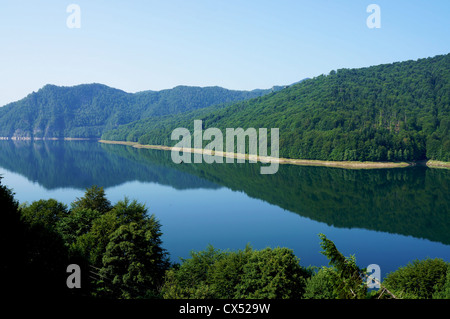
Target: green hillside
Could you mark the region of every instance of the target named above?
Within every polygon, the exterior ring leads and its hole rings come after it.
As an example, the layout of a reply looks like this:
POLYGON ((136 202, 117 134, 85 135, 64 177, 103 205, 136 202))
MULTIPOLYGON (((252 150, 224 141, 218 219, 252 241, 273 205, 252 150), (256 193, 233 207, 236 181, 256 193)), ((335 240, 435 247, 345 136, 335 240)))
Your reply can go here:
POLYGON ((292 158, 341 161, 406 161, 428 159, 450 161, 450 54, 416 60, 399 62, 357 69, 340 69, 294 85, 277 92, 222 108, 205 108, 175 116, 163 116, 156 120, 141 120, 104 133, 102 139, 137 141, 142 144, 174 145, 177 141, 170 141, 171 132, 178 127, 185 127, 192 130, 194 119, 203 120, 204 128, 213 127, 221 128, 224 133, 226 128, 280 128, 280 157, 292 158))
POLYGON ((178 86, 172 89, 160 91, 146 91, 132 94, 100 84, 85 84, 72 87, 60 87, 52 85, 46 85, 37 92, 33 92, 23 99, 0 108, 0 137, 39 138, 60 138, 64 137, 81 138, 99 138, 104 131, 118 127, 119 125, 146 118, 171 114, 177 114, 218 104, 223 105, 260 96, 282 88, 278 86, 268 90, 238 91, 229 90, 219 87, 196 87, 178 86))

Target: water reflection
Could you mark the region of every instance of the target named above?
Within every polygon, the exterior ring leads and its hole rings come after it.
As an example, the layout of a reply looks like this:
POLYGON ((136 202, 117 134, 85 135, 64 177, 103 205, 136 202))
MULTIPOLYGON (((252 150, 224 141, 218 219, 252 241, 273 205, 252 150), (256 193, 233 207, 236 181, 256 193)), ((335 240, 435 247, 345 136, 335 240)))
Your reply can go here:
POLYGON ((132 181, 151 182, 179 189, 216 189, 222 187, 243 192, 250 197, 259 199, 305 217, 340 228, 359 228, 423 238, 450 245, 450 170, 419 168, 368 170, 348 170, 335 168, 282 165, 276 175, 260 175, 259 164, 175 164, 171 161, 170 152, 144 149, 82 141, 19 141, 0 141, 0 167, 22 175, 48 189, 67 187, 83 189, 94 184, 110 187, 132 181))

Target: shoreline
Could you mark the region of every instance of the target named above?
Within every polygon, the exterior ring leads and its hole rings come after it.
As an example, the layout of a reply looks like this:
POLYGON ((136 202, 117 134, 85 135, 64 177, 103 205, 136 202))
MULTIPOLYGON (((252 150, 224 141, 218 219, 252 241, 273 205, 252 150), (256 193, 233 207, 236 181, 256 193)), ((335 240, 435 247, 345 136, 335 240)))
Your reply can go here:
MULTIPOLYGON (((211 155, 233 158, 251 160, 255 160, 259 162, 266 163, 272 161, 281 164, 287 164, 303 166, 320 166, 351 169, 372 169, 395 168, 402 168, 414 166, 426 166, 432 168, 439 168, 450 169, 450 162, 443 162, 431 160, 427 161, 411 162, 363 162, 349 161, 345 162, 333 161, 309 160, 281 158, 278 159, 269 157, 226 152, 212 151, 201 149, 188 148, 183 150, 192 153, 211 155)), ((170 151, 175 150, 182 151, 182 148, 159 145, 145 145, 135 142, 99 140, 100 143, 109 144, 113 144, 131 146, 135 148, 152 149, 170 151)))
POLYGON ((78 138, 66 137, 62 138, 54 137, 46 138, 48 137, 43 138, 39 137, 4 137, 0 136, 0 140, 22 141, 57 141, 61 140, 68 141, 77 141, 96 140, 100 140, 97 138, 78 138))

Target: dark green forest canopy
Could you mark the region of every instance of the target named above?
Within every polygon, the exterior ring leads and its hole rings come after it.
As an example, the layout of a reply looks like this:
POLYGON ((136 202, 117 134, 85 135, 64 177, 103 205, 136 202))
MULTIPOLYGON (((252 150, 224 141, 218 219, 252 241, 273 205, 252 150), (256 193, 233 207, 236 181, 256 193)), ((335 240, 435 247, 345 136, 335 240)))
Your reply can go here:
MULTIPOLYGON (((291 249, 281 247, 253 250, 249 245, 242 251, 220 251, 211 246, 200 252, 191 251, 191 258, 181 260, 181 264, 171 264, 167 252, 162 246, 160 224, 153 214, 149 217, 145 205, 126 198, 112 206, 101 186, 87 189, 84 197, 76 199, 69 208, 53 199, 35 201, 31 205, 25 204, 19 205, 10 189, 0 183, 0 204, 3 221, 0 234, 3 256, 1 267, 4 276, 3 287, 10 295, 35 299, 48 298, 53 300, 70 297, 126 299, 149 298, 282 299, 298 299, 371 298, 388 297, 383 290, 368 292, 360 275, 365 271, 358 267, 355 256, 345 257, 337 248, 333 242, 321 234, 323 254, 328 258, 331 267, 303 267, 291 249), (68 289, 66 266, 74 263, 90 275, 81 277, 81 289, 68 289)), ((383 284, 399 298, 449 299, 450 295, 450 264, 441 259, 417 260, 389 274, 383 284)))
POLYGON ((214 105, 221 107, 234 102, 261 96, 270 92, 282 89, 282 87, 275 87, 265 90, 242 91, 230 90, 219 87, 198 87, 178 86, 172 89, 157 91, 145 91, 132 94, 100 84, 84 84, 72 87, 61 87, 53 85, 46 85, 37 92, 33 92, 23 99, 0 108, 0 137, 31 138, 61 138, 65 137, 78 138, 100 138, 101 134, 106 130, 112 129, 120 125, 146 118, 151 118, 171 114, 177 114, 214 105))
POLYGON ((209 107, 174 116, 168 115, 155 120, 141 120, 118 128, 103 134, 102 139, 134 141, 143 144, 166 145, 172 146, 177 142, 171 140, 171 132, 178 127, 186 127, 192 131, 194 119, 203 120, 204 129, 215 126, 223 131, 227 128, 280 128, 280 157, 340 161, 408 161, 428 159, 450 161, 450 54, 433 57, 356 69, 340 69, 291 86, 280 91, 222 108, 209 107))

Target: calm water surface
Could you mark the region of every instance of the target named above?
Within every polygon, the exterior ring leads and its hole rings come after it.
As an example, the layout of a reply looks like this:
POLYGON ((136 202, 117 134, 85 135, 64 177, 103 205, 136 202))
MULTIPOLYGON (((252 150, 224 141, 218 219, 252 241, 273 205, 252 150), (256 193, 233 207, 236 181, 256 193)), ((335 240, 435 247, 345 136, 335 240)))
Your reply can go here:
POLYGON ((77 197, 83 196, 84 190, 94 184, 104 187, 107 195, 113 204, 126 197, 145 203, 151 213, 155 214, 162 224, 164 246, 169 252, 173 261, 188 257, 191 250, 202 250, 209 244, 222 249, 243 249, 248 242, 255 249, 280 246, 292 248, 302 265, 327 265, 327 260, 320 252, 319 233, 323 233, 336 244, 339 250, 347 256, 354 255, 360 268, 373 263, 380 265, 383 276, 415 259, 438 257, 450 262, 450 170, 419 168, 372 170, 347 170, 334 168, 282 165, 276 175, 259 175, 259 164, 175 164, 171 161, 170 152, 138 149, 126 146, 101 144, 96 142, 76 141, 0 141, 0 174, 4 177, 2 183, 13 189, 19 202, 30 202, 40 199, 54 198, 69 205, 77 197))

